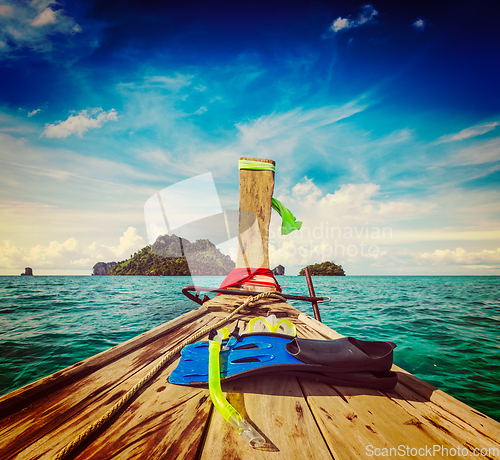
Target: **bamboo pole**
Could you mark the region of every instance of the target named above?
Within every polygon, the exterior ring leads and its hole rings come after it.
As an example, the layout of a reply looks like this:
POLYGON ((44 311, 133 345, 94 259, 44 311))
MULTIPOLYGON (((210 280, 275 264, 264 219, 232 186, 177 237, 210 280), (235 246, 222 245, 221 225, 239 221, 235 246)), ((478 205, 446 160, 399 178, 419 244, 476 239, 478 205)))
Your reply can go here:
MULTIPOLYGON (((308 286, 310 297, 313 298, 315 297, 315 292, 314 288, 308 265, 305 268, 305 274, 308 286)), ((312 303, 313 313, 314 311, 314 316, 317 321, 321 322, 321 316, 319 311, 318 304, 316 300, 314 300, 310 303, 312 303)))
MULTIPOLYGON (((239 189, 239 207, 240 211, 239 222, 239 247, 236 265, 237 268, 269 268, 269 227, 271 216, 271 202, 274 189, 274 171, 262 170, 247 170, 243 169, 239 171, 240 184, 239 189)), ((242 157, 241 160, 250 160, 275 164, 274 160, 246 157, 242 157)))

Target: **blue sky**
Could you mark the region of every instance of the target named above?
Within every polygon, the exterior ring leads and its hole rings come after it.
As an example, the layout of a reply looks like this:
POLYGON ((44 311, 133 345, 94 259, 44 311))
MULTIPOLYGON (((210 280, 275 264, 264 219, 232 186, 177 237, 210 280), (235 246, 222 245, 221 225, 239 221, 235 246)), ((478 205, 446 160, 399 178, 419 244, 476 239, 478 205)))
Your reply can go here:
POLYGON ((499 274, 500 260, 500 76, 498 6, 495 2, 358 2, 315 1, 293 2, 176 2, 112 1, 58 2, 45 0, 0 2, 0 274, 18 274, 31 265, 37 274, 89 274, 97 261, 123 260, 148 243, 143 208, 147 199, 159 190, 199 174, 212 173, 223 209, 237 209, 238 185, 237 163, 240 156, 271 158, 277 162, 275 195, 304 223, 302 232, 280 237, 278 220, 272 219, 271 264, 282 263, 292 275, 306 264, 335 259, 350 274, 499 274))

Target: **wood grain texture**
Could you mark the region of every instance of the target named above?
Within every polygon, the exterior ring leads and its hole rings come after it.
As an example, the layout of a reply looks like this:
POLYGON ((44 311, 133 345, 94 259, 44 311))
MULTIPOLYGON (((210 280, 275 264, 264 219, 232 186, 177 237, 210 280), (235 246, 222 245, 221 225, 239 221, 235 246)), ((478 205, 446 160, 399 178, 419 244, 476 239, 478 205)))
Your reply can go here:
MULTIPOLYGON (((471 457, 475 448, 498 449, 500 454, 500 432, 496 433, 495 438, 488 436, 474 428, 471 424, 461 419, 447 410, 435 404, 401 383, 387 395, 395 402, 416 418, 422 426, 439 431, 441 435, 450 444, 455 446, 459 445, 469 449, 471 457)), ((489 456, 475 455, 476 458, 482 458, 486 459, 490 458, 489 456)))
POLYGON ((214 411, 201 457, 201 460, 216 460, 237 459, 244 460, 277 459, 288 460, 296 458, 318 460, 333 459, 324 441, 295 377, 275 376, 263 378, 251 377, 223 385, 223 390, 227 392, 227 399, 235 408, 267 441, 262 448, 252 449, 218 413, 214 411))
MULTIPOLYGON (((104 414, 122 396, 139 381, 149 368, 154 367, 154 360, 158 358, 181 342, 194 331, 207 324, 214 323, 219 319, 211 315, 204 315, 181 327, 169 330, 168 334, 157 337, 155 341, 147 343, 144 347, 136 349, 79 380, 68 385, 61 387, 33 402, 23 410, 15 413, 1 420, 0 439, 0 458, 5 459, 10 458, 26 449, 32 444, 45 446, 36 449, 37 455, 51 449, 58 442, 55 433, 59 431, 76 436, 82 429, 104 414)), ((31 453, 18 458, 33 458, 31 453)))
MULTIPOLYGON (((417 448, 436 445, 445 445, 449 447, 456 447, 447 442, 438 430, 425 426, 415 417, 382 393, 372 390, 338 387, 334 388, 329 385, 305 379, 299 379, 309 405, 334 456, 338 460, 357 458, 366 459, 374 457, 370 453, 370 449, 392 448, 397 450, 401 446, 407 446, 411 448, 417 448)), ((431 458, 446 458, 439 455, 435 455, 431 458)), ((412 458, 422 458, 423 456, 416 455, 412 458)))
POLYGON ((149 386, 139 393, 131 405, 124 410, 112 425, 77 456, 77 460, 132 459, 195 459, 211 409, 212 404, 210 400, 208 389, 195 388, 170 384, 167 379, 169 374, 177 366, 175 362, 161 373, 149 386))
POLYGON ((393 365, 392 370, 398 372, 398 378, 399 382, 435 405, 445 410, 449 413, 464 421, 469 425, 479 432, 492 439, 500 440, 500 422, 493 419, 477 410, 472 408, 448 394, 425 382, 397 366, 393 365))
MULTIPOLYGON (((274 189, 274 171, 256 170, 239 170, 239 199, 240 219, 239 223, 240 233, 239 237, 240 241, 236 264, 236 268, 269 268, 269 251, 268 247, 269 231, 269 225, 271 217, 271 202, 274 189)), ((242 157, 242 160, 251 160, 275 164, 273 160, 256 158, 242 157)))

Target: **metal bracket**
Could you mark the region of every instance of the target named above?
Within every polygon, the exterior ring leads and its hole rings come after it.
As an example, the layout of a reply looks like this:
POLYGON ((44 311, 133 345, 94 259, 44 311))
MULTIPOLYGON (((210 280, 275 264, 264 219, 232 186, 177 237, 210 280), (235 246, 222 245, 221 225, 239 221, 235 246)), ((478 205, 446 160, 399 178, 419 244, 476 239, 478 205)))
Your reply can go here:
MULTIPOLYGON (((201 305, 205 302, 211 299, 205 294, 202 300, 200 297, 200 292, 213 292, 228 295, 251 296, 258 294, 257 292, 251 291, 235 289, 217 289, 200 286, 186 286, 182 289, 182 293, 191 300, 201 305), (189 291, 195 291, 197 295, 194 295, 189 291)), ((295 300, 304 301, 312 303, 323 303, 331 300, 329 296, 319 297, 313 296, 313 297, 285 294, 279 294, 287 300, 295 300)))

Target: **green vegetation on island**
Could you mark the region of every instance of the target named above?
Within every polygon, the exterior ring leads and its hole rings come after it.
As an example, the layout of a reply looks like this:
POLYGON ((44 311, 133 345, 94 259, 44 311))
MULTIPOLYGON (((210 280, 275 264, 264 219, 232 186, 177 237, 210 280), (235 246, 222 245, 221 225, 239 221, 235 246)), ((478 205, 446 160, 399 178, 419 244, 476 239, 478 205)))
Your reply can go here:
MULTIPOLYGON (((325 261, 325 262, 307 266, 309 269, 311 276, 345 276, 345 273, 341 265, 338 265, 333 262, 325 261)), ((305 276, 305 267, 299 272, 299 276, 305 276)))
POLYGON ((210 240, 198 240, 194 243, 174 235, 159 236, 153 245, 148 245, 128 259, 118 263, 109 271, 107 275, 134 275, 157 276, 207 276, 226 275, 236 266, 229 256, 222 254, 210 240), (189 254, 189 265, 185 256, 179 257, 179 248, 182 254, 189 254))

